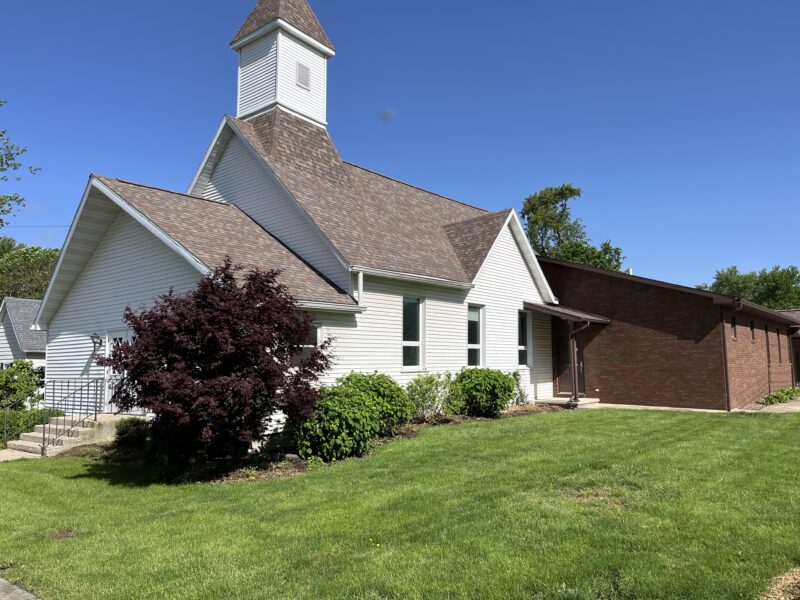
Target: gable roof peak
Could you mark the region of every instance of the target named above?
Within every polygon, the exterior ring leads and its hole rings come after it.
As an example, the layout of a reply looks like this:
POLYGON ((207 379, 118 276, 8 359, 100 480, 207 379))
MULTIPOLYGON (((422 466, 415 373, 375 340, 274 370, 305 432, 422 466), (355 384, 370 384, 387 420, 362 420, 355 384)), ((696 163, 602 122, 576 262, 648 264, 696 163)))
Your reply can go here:
POLYGON ((327 35, 313 10, 307 0, 260 0, 251 12, 231 42, 232 47, 246 37, 256 32, 263 27, 279 19, 303 33, 331 50, 335 50, 332 43, 327 35))

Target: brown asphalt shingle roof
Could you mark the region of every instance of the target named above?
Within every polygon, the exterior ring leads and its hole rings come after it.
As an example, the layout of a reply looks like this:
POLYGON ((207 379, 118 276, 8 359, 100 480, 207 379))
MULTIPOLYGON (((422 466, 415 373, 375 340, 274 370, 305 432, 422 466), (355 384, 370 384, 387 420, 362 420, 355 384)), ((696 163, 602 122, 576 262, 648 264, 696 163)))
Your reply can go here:
MULTIPOLYGON (((397 181, 343 161, 326 130, 277 108, 247 121, 230 118, 231 122, 255 149, 297 201, 349 263, 355 266, 426 276, 459 282, 472 282, 476 257, 480 252, 461 242, 454 246, 451 239, 458 239, 459 223, 487 215, 486 211, 397 181)), ((470 239, 479 249, 490 246, 499 231, 492 232, 492 224, 468 230, 470 239), (493 234, 491 240, 481 238, 493 234)))
POLYGON ((452 245, 460 259, 465 272, 470 279, 475 279, 501 229, 508 219, 511 209, 501 211, 481 216, 461 222, 445 225, 444 228, 452 245))
POLYGON ((96 176, 102 182, 210 269, 219 266, 228 255, 233 262, 251 268, 255 267, 265 270, 277 269, 281 271, 278 280, 289 288, 290 293, 298 300, 354 305, 353 299, 316 271, 239 209, 232 205, 145 186, 122 180, 96 176))
POLYGON ((334 48, 331 42, 313 11, 306 0, 261 0, 251 12, 230 44, 233 44, 271 22, 277 19, 281 19, 322 44, 333 50, 334 48))
POLYGON ((796 309, 792 310, 785 310, 779 311, 787 314, 789 317, 794 318, 800 325, 800 309, 796 309))

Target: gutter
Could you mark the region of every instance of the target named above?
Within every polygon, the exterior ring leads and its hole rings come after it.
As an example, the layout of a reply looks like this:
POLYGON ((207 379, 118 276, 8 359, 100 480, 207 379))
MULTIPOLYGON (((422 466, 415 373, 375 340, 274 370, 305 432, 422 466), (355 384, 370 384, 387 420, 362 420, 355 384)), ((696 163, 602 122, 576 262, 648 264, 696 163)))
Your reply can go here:
POLYGON ((384 270, 355 265, 350 268, 360 276, 367 275, 424 284, 467 290, 473 289, 475 284, 428 276, 384 270))

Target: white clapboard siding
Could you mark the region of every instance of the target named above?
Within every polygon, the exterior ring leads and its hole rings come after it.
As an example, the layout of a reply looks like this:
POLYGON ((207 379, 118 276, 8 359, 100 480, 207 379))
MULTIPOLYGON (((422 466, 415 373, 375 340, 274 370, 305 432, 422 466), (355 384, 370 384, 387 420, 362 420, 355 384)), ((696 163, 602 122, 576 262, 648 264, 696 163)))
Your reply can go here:
POLYGON ((533 339, 529 349, 534 369, 518 367, 518 317, 525 301, 542 303, 542 297, 524 260, 509 225, 499 235, 476 279, 474 289, 470 291, 466 302, 484 307, 484 367, 505 370, 518 369, 529 397, 546 397, 535 393, 538 388, 545 393, 548 382, 552 390, 552 367, 551 342, 548 331, 543 331, 541 327, 533 328, 533 339))
POLYGON ((242 117, 260 110, 276 102, 277 94, 277 44, 278 32, 274 31, 241 49, 239 59, 239 79, 238 116, 242 117))
POLYGON ((326 124, 327 78, 327 60, 324 55, 298 40, 285 32, 280 32, 278 39, 278 79, 277 100, 281 105, 322 124, 326 124), (298 85, 298 64, 303 65, 310 70, 309 90, 298 85))
POLYGON ((426 286, 370 277, 365 278, 364 303, 366 310, 363 314, 342 316, 318 315, 324 338, 333 338, 334 367, 324 380, 325 384, 351 371, 387 373, 404 385, 420 372, 402 368, 402 299, 404 295, 424 298, 424 369, 431 372, 458 371, 467 364, 467 308, 470 303, 485 306, 484 366, 509 372, 519 371, 529 400, 552 397, 552 364, 549 319, 531 315, 532 340, 529 347, 533 368, 521 368, 518 364, 518 315, 525 301, 541 303, 541 297, 510 231, 506 229, 502 232, 475 283, 475 288, 467 292, 440 287, 426 286))
POLYGON ((200 273, 127 214, 121 212, 113 222, 83 271, 48 325, 47 379, 67 379, 104 376, 102 370, 94 365, 92 358, 93 347, 90 338, 93 333, 104 336, 109 332, 126 328, 121 316, 127 306, 135 310, 151 305, 154 299, 174 288, 177 293, 194 287, 201 277, 200 273))
MULTIPOLYGON (((309 220, 296 203, 238 137, 234 136, 228 144, 203 193, 206 198, 225 201, 237 206, 301 257, 345 291, 351 291, 351 277, 349 272, 333 253, 320 232, 309 220)), ((283 265, 277 264, 264 267, 279 268, 283 265)))
POLYGON ((2 329, 0 332, 0 364, 5 364, 10 363, 16 360, 25 358, 25 354, 22 350, 19 345, 7 312, 2 324, 2 329))

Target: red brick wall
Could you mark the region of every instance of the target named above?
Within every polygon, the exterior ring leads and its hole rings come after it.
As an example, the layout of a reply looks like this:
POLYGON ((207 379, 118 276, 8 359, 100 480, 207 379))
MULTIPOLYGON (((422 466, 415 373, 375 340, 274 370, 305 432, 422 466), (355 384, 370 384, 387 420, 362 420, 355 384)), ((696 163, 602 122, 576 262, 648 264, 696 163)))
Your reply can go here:
POLYGON ((726 316, 726 333, 728 341, 729 366, 732 408, 742 408, 752 404, 772 392, 791 386, 793 382, 793 372, 792 355, 789 351, 789 331, 786 325, 770 322, 740 312, 735 314, 737 321, 737 339, 733 339, 731 316, 726 316), (751 336, 751 323, 754 324, 755 336, 751 336), (767 335, 770 341, 767 345, 767 335), (770 360, 767 353, 768 347, 770 360))
POLYGON ((725 410, 727 406, 725 388, 722 330, 720 310, 710 299, 643 283, 542 261, 542 268, 556 295, 564 305, 608 317, 613 322, 605 327, 594 326, 582 336, 586 390, 587 395, 611 403, 714 409, 725 410))

